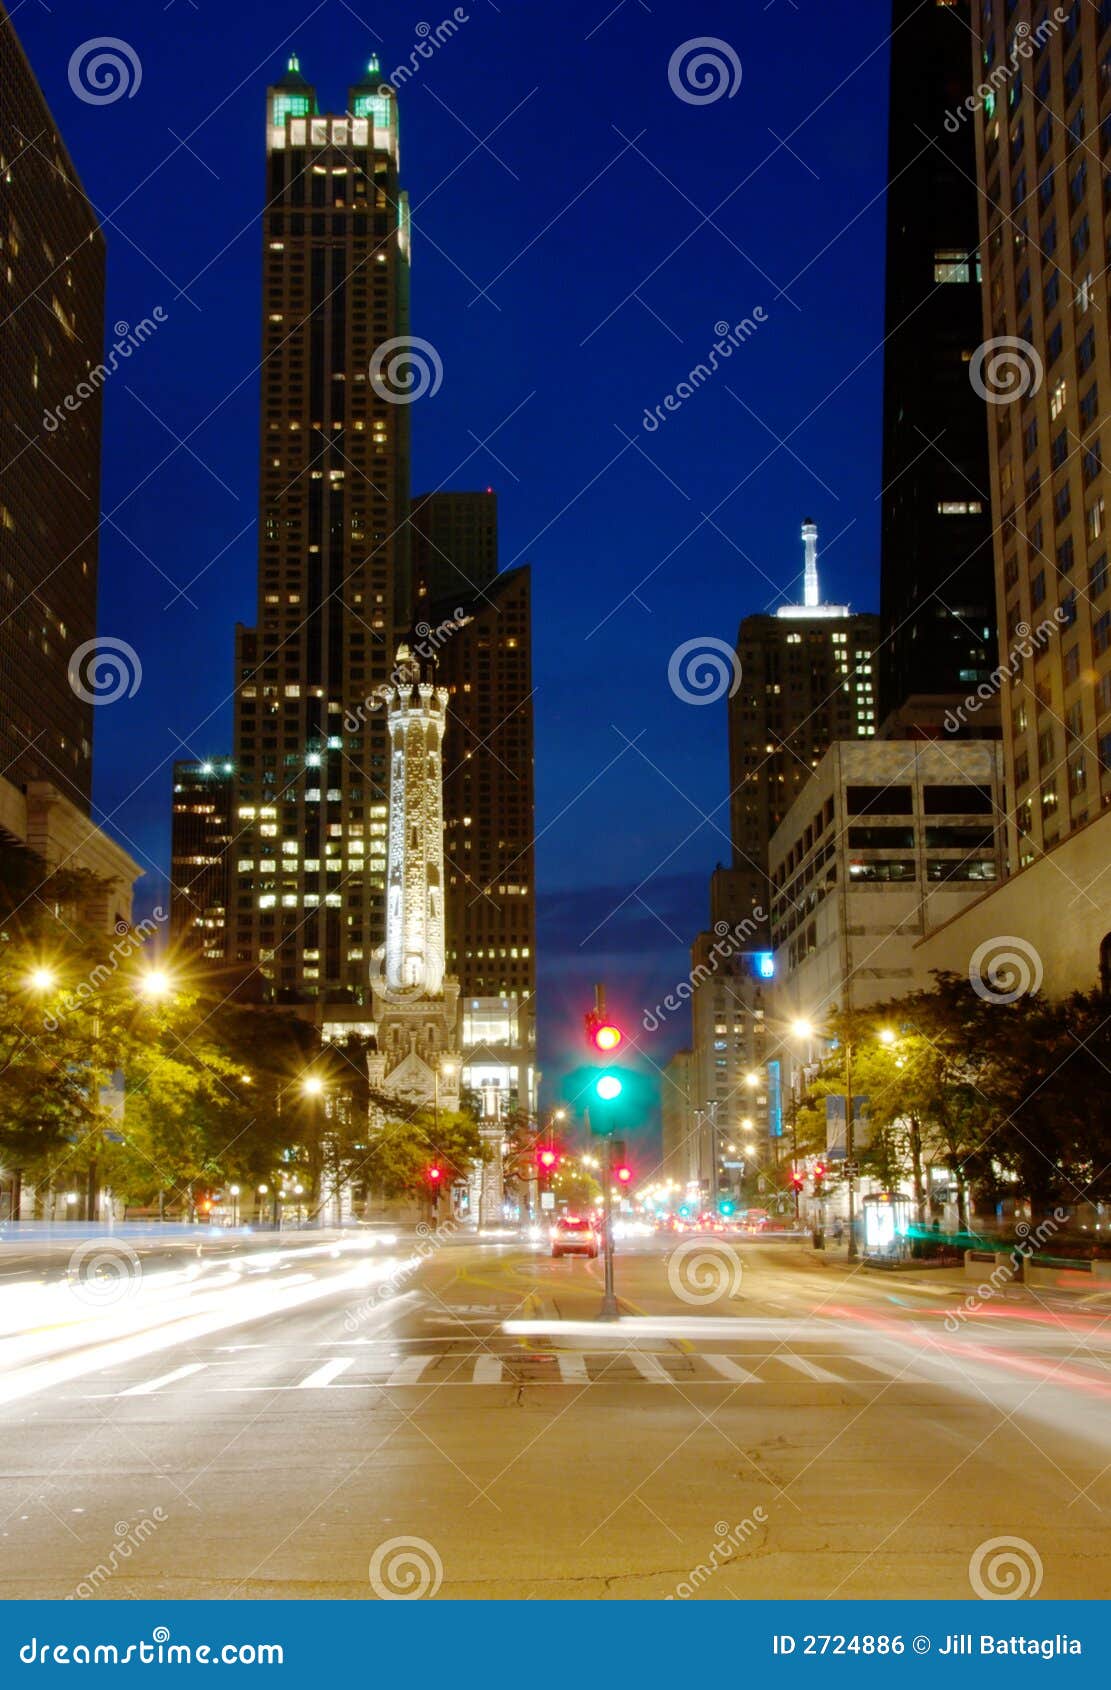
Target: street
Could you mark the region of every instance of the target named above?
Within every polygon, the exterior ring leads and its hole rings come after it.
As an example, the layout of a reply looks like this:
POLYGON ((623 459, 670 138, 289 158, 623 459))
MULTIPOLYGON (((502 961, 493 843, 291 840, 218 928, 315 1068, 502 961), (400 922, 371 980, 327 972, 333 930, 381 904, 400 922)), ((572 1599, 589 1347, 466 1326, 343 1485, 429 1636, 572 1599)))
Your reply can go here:
POLYGON ((1044 1568, 1041 1596, 1095 1596, 1105 1589, 1111 1564, 1101 1512, 1111 1501, 1107 1302, 1009 1291, 975 1312, 954 1272, 892 1275, 815 1257, 797 1241, 697 1240, 731 1271, 723 1293, 696 1305, 675 1273, 675 1240, 630 1243, 617 1257, 622 1322, 599 1327, 600 1262, 561 1258, 509 1236, 413 1249, 418 1242, 296 1238, 183 1265, 160 1257, 105 1308, 90 1308, 51 1270, 0 1286, 0 1316, 8 1362, 0 1388, 3 1423, 3 1579, 7 1597, 345 1597, 373 1596, 367 1568, 380 1544, 415 1537, 441 1597, 966 1597, 975 1549, 999 1534, 1027 1539, 1044 1568))

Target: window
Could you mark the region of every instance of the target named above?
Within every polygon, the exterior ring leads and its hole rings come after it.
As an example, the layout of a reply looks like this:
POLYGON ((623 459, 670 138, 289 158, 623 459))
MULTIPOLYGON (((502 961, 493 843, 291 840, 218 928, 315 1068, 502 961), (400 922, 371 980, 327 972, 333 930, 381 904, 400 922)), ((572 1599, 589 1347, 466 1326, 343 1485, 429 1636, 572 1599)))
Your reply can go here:
POLYGON ((993 809, 991 789, 969 784, 947 785, 926 785, 923 790, 923 810, 926 815, 964 815, 991 814, 993 809))
POLYGON ((925 829, 925 844, 927 849, 991 850, 994 843, 994 831, 989 827, 986 832, 983 827, 935 826, 925 829))
POLYGON ((850 862, 848 866, 850 885, 860 882, 869 883, 883 883, 912 881, 916 879, 916 865, 913 859, 882 860, 878 859, 867 862, 850 862))
POLYGON ((876 814, 913 815, 913 794, 910 785, 882 786, 849 786, 846 790, 846 806, 849 815, 876 814))
POLYGON ((936 284, 967 283, 971 280, 969 256, 967 252, 959 250, 939 250, 934 253, 934 280, 936 284))
POLYGON ((914 845, 914 827, 886 826, 880 825, 868 827, 851 827, 848 831, 848 845, 850 849, 912 849, 914 845))
POLYGON ((994 858, 980 859, 932 859, 927 861, 927 880, 934 882, 950 881, 969 882, 993 881, 998 877, 994 858))
POLYGON ((1061 414, 1067 399, 1067 382, 1062 378, 1055 385, 1050 396, 1050 414, 1052 419, 1056 419, 1061 414))

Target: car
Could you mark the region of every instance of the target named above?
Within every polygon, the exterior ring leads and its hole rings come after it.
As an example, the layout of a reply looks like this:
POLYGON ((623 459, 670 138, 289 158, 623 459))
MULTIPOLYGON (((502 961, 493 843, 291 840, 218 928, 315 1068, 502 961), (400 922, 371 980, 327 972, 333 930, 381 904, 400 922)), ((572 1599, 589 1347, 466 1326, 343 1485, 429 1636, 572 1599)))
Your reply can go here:
POLYGON ((599 1236, 591 1219, 569 1215, 559 1217, 551 1232, 552 1258, 558 1258, 566 1254, 583 1254, 591 1258, 597 1257, 599 1250, 599 1236))

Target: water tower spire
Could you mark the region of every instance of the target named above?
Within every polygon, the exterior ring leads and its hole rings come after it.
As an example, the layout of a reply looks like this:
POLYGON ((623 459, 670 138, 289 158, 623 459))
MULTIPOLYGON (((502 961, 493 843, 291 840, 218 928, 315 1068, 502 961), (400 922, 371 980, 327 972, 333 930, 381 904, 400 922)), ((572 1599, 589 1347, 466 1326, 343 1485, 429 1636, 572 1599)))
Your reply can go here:
POLYGON ((803 603, 806 608, 817 607, 820 602, 817 560, 818 528, 811 517, 804 520, 801 532, 805 550, 804 591, 803 603))

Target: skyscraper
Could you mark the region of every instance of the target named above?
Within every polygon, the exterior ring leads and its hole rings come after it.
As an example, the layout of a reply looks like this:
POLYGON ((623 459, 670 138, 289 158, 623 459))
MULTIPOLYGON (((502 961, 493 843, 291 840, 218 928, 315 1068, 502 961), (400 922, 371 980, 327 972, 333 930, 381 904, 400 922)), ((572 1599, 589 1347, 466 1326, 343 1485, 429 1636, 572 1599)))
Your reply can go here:
POLYGON ((1019 629, 1055 616, 1060 631, 1024 663, 1004 705, 1006 778, 1013 799, 1011 868, 1028 865, 1099 815, 1111 801, 1111 578, 1108 566, 1108 478, 1101 442, 1111 400, 1111 346, 1107 326, 1105 173, 1091 154, 1106 78, 1101 66, 1111 46, 1109 8, 1073 5, 1063 26, 1043 6, 1032 9, 1029 40, 1016 35, 1017 14, 1006 28, 999 8, 977 5, 977 38, 994 93, 977 120, 984 197, 985 309, 988 334, 1017 337, 1025 366, 1009 397, 990 406, 993 488, 997 511, 996 566, 1005 655, 1020 642, 1019 629), (1020 42, 1033 50, 1028 60, 1015 51, 1020 42))
MULTIPOLYGON (((878 617, 820 601, 817 559, 817 527, 808 520, 803 527, 805 566, 804 604, 781 606, 776 615, 747 616, 741 623, 737 645, 741 679, 729 706, 730 785, 733 862, 731 917, 745 920, 755 907, 769 912, 768 847, 773 832, 830 744, 837 740, 873 736, 876 730, 874 657, 879 635, 878 617)), ((767 948, 766 916, 762 929, 752 935, 751 949, 767 948)))
POLYGON ((969 0, 893 0, 888 167, 882 519, 880 719, 918 695, 967 694, 995 665, 996 633, 985 403, 969 382, 970 361, 982 338, 978 204, 972 124, 945 120, 971 95, 973 73, 969 0))
POLYGON ((0 417, 4 438, 0 517, 0 766, 5 780, 21 790, 31 781, 50 781, 86 816, 91 799, 93 703, 87 687, 69 684, 70 657, 95 637, 100 486, 101 403, 105 254, 101 230, 7 13, 0 5, 0 177, 4 185, 0 203, 0 417))
POLYGON ((258 966, 277 988, 315 997, 366 1002, 370 965, 384 942, 388 775, 385 713, 371 695, 387 681, 411 609, 408 560, 409 404, 415 393, 395 377, 394 358, 408 344, 409 234, 407 203, 398 178, 398 102, 373 58, 364 81, 350 90, 345 113, 323 116, 294 56, 284 77, 268 91, 266 133, 268 175, 264 232, 260 541, 257 626, 238 630, 236 665, 236 872, 230 960, 258 966))
POLYGON ((492 582, 498 571, 497 497, 491 489, 481 492, 443 491, 414 497, 411 515, 412 573, 418 601, 440 602, 458 594, 468 601, 492 582))
POLYGON ((229 850, 233 838, 232 805, 235 773, 230 759, 216 758, 203 762, 175 761, 171 837, 171 939, 185 950, 198 950, 206 959, 224 960, 231 860, 229 850))

